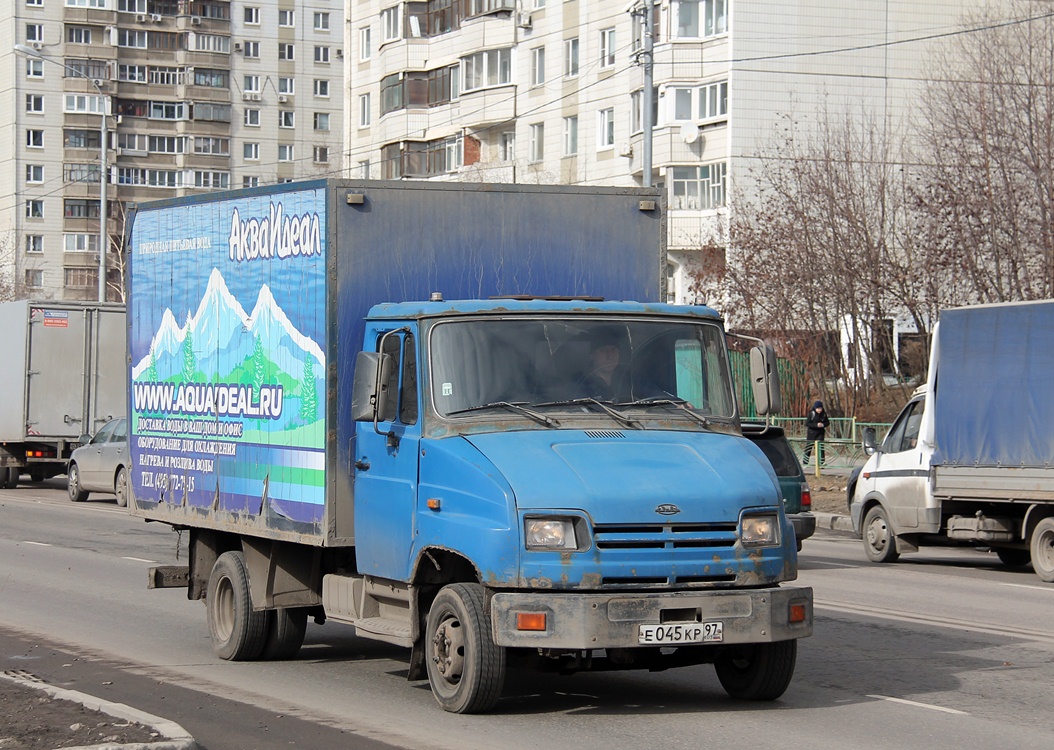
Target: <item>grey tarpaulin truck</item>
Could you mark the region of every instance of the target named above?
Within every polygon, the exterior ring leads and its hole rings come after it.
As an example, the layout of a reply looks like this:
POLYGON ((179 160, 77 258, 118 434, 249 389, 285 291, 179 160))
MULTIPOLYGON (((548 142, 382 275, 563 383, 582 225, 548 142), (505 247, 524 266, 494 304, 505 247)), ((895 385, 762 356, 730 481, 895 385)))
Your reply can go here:
POLYGON ((5 345, 0 364, 0 476, 0 485, 13 489, 24 473, 36 482, 65 472, 67 459, 82 435, 93 433, 108 420, 124 414, 126 407, 125 313, 123 304, 58 301, 20 301, 0 303, 0 329, 5 345))

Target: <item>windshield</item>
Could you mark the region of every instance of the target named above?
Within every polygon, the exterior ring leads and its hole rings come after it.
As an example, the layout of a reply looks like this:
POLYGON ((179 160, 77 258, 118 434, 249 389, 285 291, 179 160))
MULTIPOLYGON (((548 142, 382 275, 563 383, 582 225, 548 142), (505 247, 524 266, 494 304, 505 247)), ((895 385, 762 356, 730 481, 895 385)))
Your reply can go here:
POLYGON ((445 321, 434 325, 429 340, 432 400, 439 415, 467 414, 482 407, 513 404, 534 407, 557 407, 581 399, 623 406, 647 406, 646 400, 683 402, 707 416, 730 418, 735 411, 722 329, 713 323, 664 320, 638 320, 586 319, 577 316, 564 318, 445 321))

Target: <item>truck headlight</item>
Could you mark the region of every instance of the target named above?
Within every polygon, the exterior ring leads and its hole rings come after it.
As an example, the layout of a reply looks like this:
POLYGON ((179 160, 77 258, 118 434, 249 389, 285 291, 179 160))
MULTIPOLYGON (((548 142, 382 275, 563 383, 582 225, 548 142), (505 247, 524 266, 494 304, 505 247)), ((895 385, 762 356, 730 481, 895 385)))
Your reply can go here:
POLYGON ((779 525, 777 515, 773 514, 744 515, 741 522, 741 531, 740 536, 743 546, 750 547, 777 546, 779 542, 779 525))
POLYGON ((526 518, 525 523, 525 540, 526 548, 530 550, 577 550, 577 543, 573 520, 566 518, 526 518))

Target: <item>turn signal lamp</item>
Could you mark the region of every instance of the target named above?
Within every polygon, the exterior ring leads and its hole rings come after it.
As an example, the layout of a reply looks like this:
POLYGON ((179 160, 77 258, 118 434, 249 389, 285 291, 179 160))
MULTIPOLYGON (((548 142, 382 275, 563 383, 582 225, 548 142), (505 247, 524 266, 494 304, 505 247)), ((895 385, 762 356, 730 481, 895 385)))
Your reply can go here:
POLYGON ((788 619, 789 623, 801 623, 806 621, 806 605, 799 603, 795 604, 791 604, 789 607, 788 619))
POLYGON ((546 612, 539 613, 521 612, 516 615, 516 622, 517 630, 522 631, 545 631, 547 624, 546 612))

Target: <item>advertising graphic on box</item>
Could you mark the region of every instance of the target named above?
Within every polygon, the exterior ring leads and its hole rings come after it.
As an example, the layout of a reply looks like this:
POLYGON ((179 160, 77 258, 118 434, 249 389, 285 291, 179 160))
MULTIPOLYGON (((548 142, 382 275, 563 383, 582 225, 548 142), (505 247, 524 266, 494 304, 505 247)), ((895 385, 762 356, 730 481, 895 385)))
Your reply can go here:
POLYGON ((129 348, 131 363, 131 447, 137 501, 167 502, 312 524, 320 523, 324 507, 325 372, 325 191, 304 190, 144 210, 136 218, 131 252, 132 288, 129 348))

